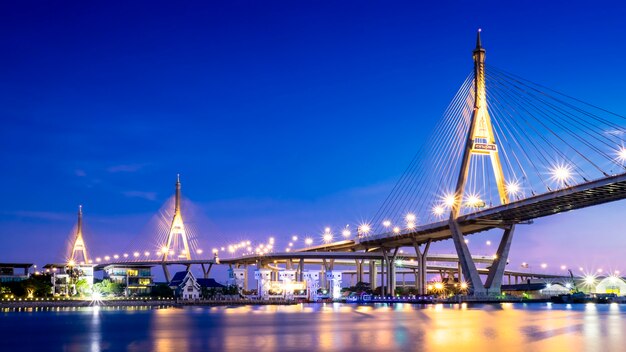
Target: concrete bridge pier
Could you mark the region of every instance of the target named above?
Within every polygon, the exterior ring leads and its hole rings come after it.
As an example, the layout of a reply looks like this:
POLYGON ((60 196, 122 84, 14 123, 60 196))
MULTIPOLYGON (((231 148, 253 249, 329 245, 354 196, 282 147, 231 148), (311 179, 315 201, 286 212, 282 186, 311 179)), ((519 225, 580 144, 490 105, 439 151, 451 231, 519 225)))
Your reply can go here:
POLYGON ((427 284, 427 255, 431 244, 431 240, 428 240, 425 245, 423 250, 420 249, 420 246, 414 238, 413 243, 418 261, 418 265, 419 271, 418 276, 416 279, 416 284, 419 295, 423 295, 427 294, 426 290, 427 284))
POLYGON ((505 229, 497 251, 496 256, 490 268, 485 284, 486 290, 491 293, 501 294, 501 287, 503 279, 505 267, 507 262, 510 248, 512 241, 515 225, 511 225, 509 228, 505 229))
POLYGON ((484 284, 481 279, 463 236, 460 227, 456 221, 451 219, 449 223, 453 239, 459 260, 460 270, 470 287, 470 293, 474 295, 500 294, 504 271, 507 261, 515 227, 514 223, 505 229, 497 251, 496 256, 489 270, 486 280, 484 284))
POLYGON ((213 265, 214 264, 210 263, 209 264, 208 268, 205 269, 205 264, 203 263, 202 262, 201 267, 203 272, 203 276, 206 280, 209 276, 210 272, 213 265))
POLYGON ((303 278, 304 262, 304 258, 300 258, 298 266, 298 281, 302 282, 303 280, 304 282, 303 278))
POLYGON ((368 265, 369 263, 369 279, 371 288, 374 289, 377 287, 377 275, 378 277, 377 270, 376 261, 370 259, 368 265))

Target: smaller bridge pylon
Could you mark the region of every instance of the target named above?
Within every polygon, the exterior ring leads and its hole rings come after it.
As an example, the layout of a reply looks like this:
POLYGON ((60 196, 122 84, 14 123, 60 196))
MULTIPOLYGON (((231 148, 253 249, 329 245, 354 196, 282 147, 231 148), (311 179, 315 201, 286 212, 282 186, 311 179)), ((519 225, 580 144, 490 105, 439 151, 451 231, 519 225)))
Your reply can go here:
POLYGON ((169 257, 173 256, 184 259, 191 260, 191 253, 187 236, 181 210, 181 189, 180 174, 178 174, 175 186, 175 198, 174 213, 169 232, 164 246, 161 248, 163 267, 166 278, 169 282, 170 277, 166 263, 169 257), (174 251, 176 250, 180 251, 177 253, 174 251))
POLYGON ((76 233, 74 235, 71 244, 71 249, 68 262, 78 264, 82 263, 87 264, 89 262, 86 245, 83 237, 82 228, 82 218, 83 214, 82 209, 82 205, 79 205, 76 233))

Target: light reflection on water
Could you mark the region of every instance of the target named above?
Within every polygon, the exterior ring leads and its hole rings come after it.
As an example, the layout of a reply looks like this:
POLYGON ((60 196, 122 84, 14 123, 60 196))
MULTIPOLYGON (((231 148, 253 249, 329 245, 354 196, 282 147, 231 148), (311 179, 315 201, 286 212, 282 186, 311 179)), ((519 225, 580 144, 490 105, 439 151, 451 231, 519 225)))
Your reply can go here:
POLYGON ((170 308, 130 307, 112 309, 108 307, 15 309, 3 308, 0 312, 0 351, 30 350, 46 346, 45 350, 80 351, 126 350, 133 351, 197 351, 232 350, 275 351, 330 350, 353 351, 418 350, 432 351, 451 350, 571 350, 621 350, 624 345, 626 329, 626 306, 614 304, 604 305, 515 304, 487 305, 443 305, 380 304, 366 305, 336 304, 303 304, 290 306, 262 306, 170 308))

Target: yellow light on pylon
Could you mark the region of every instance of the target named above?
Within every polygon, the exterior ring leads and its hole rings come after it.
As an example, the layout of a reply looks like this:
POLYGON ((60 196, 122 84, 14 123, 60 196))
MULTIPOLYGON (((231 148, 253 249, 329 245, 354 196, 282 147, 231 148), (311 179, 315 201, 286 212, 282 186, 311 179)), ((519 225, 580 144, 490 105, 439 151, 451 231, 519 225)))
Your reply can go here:
POLYGON ((323 236, 323 241, 326 243, 328 243, 332 241, 333 239, 333 235, 330 233, 325 233, 323 236))
POLYGON ((385 220, 384 222, 383 220, 383 225, 384 227, 388 227, 391 226, 391 221, 387 220, 385 220))
POLYGON ((306 238, 305 240, 305 244, 307 245, 311 245, 313 243, 313 239, 311 238, 306 238))
POLYGON ((400 227, 397 226, 393 228, 393 232, 397 234, 400 233, 401 229, 400 231, 400 227))
POLYGON ((405 219, 408 223, 415 222, 416 218, 416 216, 412 213, 410 213, 406 215, 405 219))

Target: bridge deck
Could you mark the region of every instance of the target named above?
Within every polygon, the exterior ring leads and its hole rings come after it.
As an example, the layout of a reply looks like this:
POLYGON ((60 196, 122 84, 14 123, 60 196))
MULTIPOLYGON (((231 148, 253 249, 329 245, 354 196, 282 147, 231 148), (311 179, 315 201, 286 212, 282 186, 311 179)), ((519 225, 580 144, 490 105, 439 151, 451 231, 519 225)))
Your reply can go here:
MULTIPOLYGON (((621 174, 542 194, 507 204, 460 216, 457 220, 464 234, 471 234, 556 214, 619 200, 626 199, 626 173, 621 174)), ((452 238, 448 220, 442 221, 421 226, 412 231, 408 231, 398 234, 390 232, 363 238, 358 241, 343 241, 304 249, 301 251, 337 251, 370 249, 380 247, 386 247, 391 248, 405 246, 412 246, 414 240, 419 244, 429 241, 439 241, 452 238)))

